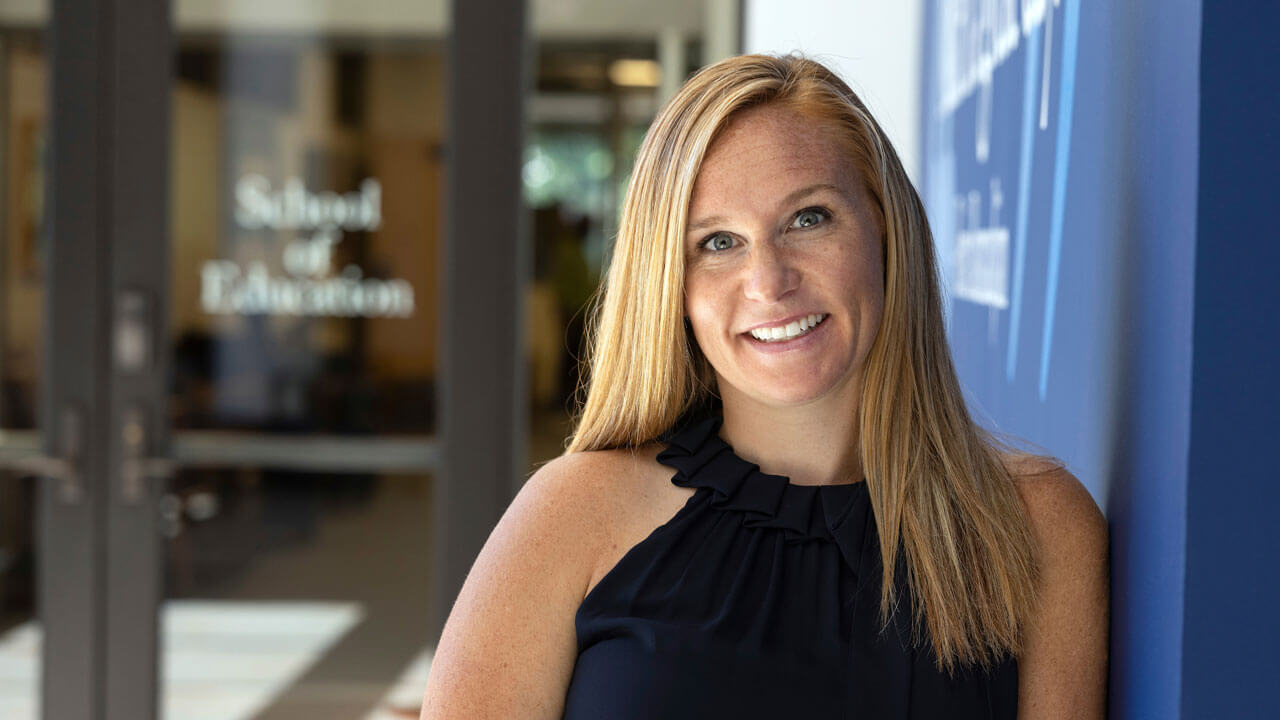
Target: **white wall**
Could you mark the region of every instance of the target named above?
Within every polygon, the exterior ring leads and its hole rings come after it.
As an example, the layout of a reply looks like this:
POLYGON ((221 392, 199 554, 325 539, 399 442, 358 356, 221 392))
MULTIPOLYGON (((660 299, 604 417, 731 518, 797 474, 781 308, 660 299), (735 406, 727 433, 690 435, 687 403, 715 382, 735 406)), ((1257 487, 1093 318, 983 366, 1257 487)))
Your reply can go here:
POLYGON ((921 57, 923 0, 744 0, 744 52, 785 53, 797 50, 823 63, 841 75, 862 99, 887 132, 912 180, 919 186, 920 168, 921 57))

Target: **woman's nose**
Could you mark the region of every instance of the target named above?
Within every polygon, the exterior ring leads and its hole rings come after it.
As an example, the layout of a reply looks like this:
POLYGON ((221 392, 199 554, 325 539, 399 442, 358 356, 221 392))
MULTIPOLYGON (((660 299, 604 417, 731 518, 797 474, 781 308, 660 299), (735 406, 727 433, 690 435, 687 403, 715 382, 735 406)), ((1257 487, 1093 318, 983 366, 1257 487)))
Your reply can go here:
POLYGON ((745 295, 750 299, 762 302, 774 302, 786 296, 798 286, 799 273, 791 263, 786 253, 781 251, 771 242, 756 242, 749 255, 744 282, 745 295))

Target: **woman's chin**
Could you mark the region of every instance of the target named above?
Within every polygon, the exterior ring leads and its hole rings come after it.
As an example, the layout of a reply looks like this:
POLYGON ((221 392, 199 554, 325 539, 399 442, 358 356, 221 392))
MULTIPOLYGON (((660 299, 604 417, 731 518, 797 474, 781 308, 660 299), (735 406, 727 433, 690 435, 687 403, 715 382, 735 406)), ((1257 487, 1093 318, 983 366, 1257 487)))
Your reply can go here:
POLYGON ((766 390, 756 388, 749 392, 741 394, 757 405, 782 409, 800 407, 814 404, 834 395, 836 390, 836 383, 798 382, 794 384, 780 386, 776 384, 766 390))

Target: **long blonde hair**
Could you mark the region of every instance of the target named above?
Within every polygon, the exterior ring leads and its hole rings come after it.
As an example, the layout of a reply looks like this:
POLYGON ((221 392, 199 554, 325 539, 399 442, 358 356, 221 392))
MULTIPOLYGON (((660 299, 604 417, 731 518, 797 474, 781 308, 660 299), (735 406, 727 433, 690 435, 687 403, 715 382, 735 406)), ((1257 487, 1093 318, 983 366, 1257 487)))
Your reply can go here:
MULTIPOLYGON (((567 452, 638 446, 651 442, 694 406, 714 405, 714 375, 683 321, 683 243, 691 192, 707 149, 736 112, 766 104, 788 108, 837 129, 881 214, 885 279, 883 318, 865 365, 859 410, 859 451, 879 535, 883 568, 904 567, 913 608, 912 627, 918 642, 926 631, 939 667, 953 671, 958 664, 989 665, 1021 649, 1022 628, 1034 605, 1037 572, 1035 546, 1029 523, 997 441, 972 420, 966 408, 947 345, 933 242, 923 207, 891 144, 860 100, 839 77, 817 62, 796 56, 747 55, 726 60, 701 70, 665 105, 651 127, 637 156, 612 257, 589 323, 588 374, 579 393, 583 397, 567 452)), ((881 620, 888 622, 898 601, 892 572, 886 571, 881 593, 881 620)))

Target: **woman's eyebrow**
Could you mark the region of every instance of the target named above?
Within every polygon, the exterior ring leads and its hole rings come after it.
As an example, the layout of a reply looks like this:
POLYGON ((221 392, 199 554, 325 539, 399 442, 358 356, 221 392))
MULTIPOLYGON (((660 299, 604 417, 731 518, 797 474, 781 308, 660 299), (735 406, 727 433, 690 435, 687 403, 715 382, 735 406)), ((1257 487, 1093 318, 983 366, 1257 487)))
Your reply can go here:
MULTIPOLYGON (((829 191, 840 193, 840 187, 830 183, 818 183, 795 190, 782 199, 780 204, 789 205, 807 196, 820 191, 829 191)), ((726 222, 726 216, 716 215, 699 220, 688 225, 686 229, 688 235, 726 222)))

